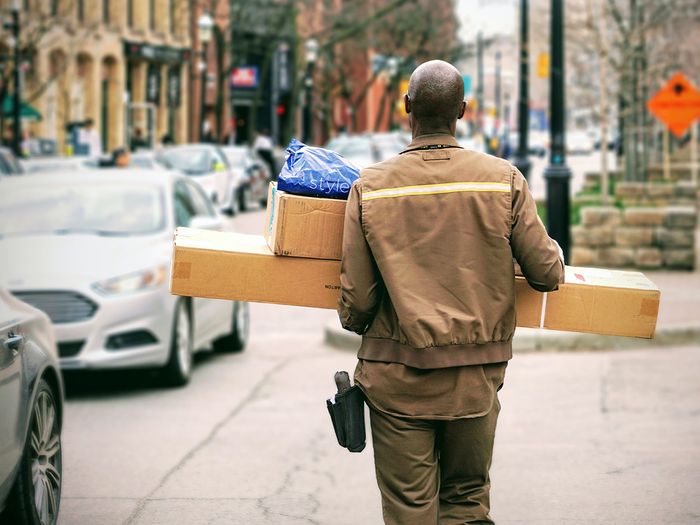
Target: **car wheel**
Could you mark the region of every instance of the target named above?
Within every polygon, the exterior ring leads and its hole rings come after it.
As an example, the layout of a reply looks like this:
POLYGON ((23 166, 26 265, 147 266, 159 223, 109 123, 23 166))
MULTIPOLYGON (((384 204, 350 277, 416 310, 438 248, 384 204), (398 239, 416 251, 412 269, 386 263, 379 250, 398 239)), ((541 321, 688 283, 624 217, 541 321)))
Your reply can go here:
POLYGON ((243 186, 239 188, 238 193, 238 208, 239 208, 241 212, 243 212, 247 211, 247 191, 245 186, 243 186))
POLYGON ((230 212, 232 216, 237 215, 240 211, 240 204, 238 196, 238 188, 233 188, 232 192, 230 204, 230 212))
POLYGON ((41 378, 31 414, 31 423, 17 477, 9 499, 7 511, 10 518, 9 523, 28 525, 55 525, 58 519, 62 482, 62 453, 56 396, 47 382, 41 378))
POLYGON ((231 333, 215 341, 214 348, 217 351, 227 352, 240 351, 244 350, 248 342, 250 329, 249 316, 249 307, 248 303, 242 302, 235 302, 233 311, 232 328, 231 333))
POLYGON ((163 378, 166 384, 170 386, 182 386, 188 383, 191 375, 193 357, 191 320, 186 302, 180 300, 176 306, 172 331, 171 343, 169 359, 162 371, 163 378))

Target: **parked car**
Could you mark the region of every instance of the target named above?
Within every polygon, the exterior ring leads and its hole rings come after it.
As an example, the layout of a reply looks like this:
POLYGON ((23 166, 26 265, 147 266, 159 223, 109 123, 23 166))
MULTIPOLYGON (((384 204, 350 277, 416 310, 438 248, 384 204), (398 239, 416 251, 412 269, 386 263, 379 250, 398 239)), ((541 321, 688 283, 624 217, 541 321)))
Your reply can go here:
POLYGON ((337 152, 359 168, 363 168, 395 156, 405 149, 409 142, 405 134, 398 132, 390 132, 386 133, 371 133, 355 135, 339 135, 327 143, 326 148, 337 152))
POLYGON ((212 144, 185 144, 166 148, 159 156, 159 161, 169 168, 177 171, 195 179, 202 186, 213 203, 220 209, 231 208, 231 189, 233 185, 233 175, 228 160, 219 146, 212 144))
POLYGON ((36 525, 56 525, 59 512, 62 483, 62 460, 61 431, 63 415, 63 388, 54 335, 49 318, 42 312, 20 301, 5 290, 0 288, 0 523, 36 525))
POLYGON ((98 167, 99 161, 96 159, 85 157, 76 156, 74 157, 40 157, 27 159, 21 161, 25 173, 31 175, 42 173, 53 173, 63 171, 83 170, 98 167))
POLYGON ((566 137, 567 152, 572 155, 577 154, 590 154, 593 150, 593 142, 587 133, 583 131, 570 131, 572 132, 567 132, 566 137))
POLYGON ((233 215, 238 211, 245 211, 250 208, 251 203, 258 203, 263 207, 267 204, 268 186, 269 182, 274 179, 268 165, 260 155, 251 148, 243 146, 226 146, 221 149, 226 156, 233 172, 232 182, 230 190, 230 211, 233 215))
POLYGON ((177 225, 220 230, 222 222, 203 190, 193 179, 170 171, 114 169, 12 178, 3 182, 3 198, 0 202, 0 253, 0 282, 17 297, 46 312, 54 323, 62 369, 159 367, 166 382, 172 385, 184 385, 190 378, 193 352, 213 345, 215 349, 242 350, 248 340, 248 307, 245 303, 176 297, 168 293, 173 230, 177 225))
POLYGON ((15 157, 14 153, 8 148, 0 146, 0 176, 5 175, 18 175, 22 174, 24 170, 15 157))

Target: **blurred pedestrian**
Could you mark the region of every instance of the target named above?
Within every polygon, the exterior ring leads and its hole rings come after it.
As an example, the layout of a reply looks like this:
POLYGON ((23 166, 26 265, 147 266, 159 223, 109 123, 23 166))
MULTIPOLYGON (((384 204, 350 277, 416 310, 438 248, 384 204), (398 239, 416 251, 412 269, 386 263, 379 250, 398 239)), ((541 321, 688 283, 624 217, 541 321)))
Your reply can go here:
POLYGON ((384 521, 388 524, 452 525, 470 523, 490 524, 489 476, 499 405, 497 392, 503 385, 515 327, 514 257, 531 286, 541 291, 555 290, 563 278, 564 266, 557 243, 547 235, 523 175, 507 161, 461 148, 455 138, 456 122, 465 112, 463 78, 457 69, 444 61, 429 61, 419 66, 411 76, 404 103, 414 139, 399 156, 363 170, 359 179, 353 184, 347 204, 344 227, 339 316, 344 327, 363 335, 354 379, 365 394, 369 408, 377 480, 381 492, 384 521))
POLYGON ((79 142, 85 145, 87 156, 92 157, 98 157, 102 155, 102 144, 100 136, 94 126, 94 122, 92 118, 89 118, 85 120, 82 130, 79 135, 79 142))
POLYGON ((105 158, 101 158, 99 162, 99 166, 105 168, 115 167, 120 168, 125 168, 129 166, 130 162, 130 157, 129 150, 124 147, 119 147, 114 149, 109 157, 105 158))
POLYGON ((253 146, 253 148, 268 165, 272 174, 274 174, 276 170, 275 170, 273 154, 273 142, 268 129, 263 129, 257 133, 253 146))
POLYGON ((130 150, 133 152, 139 149, 146 149, 150 146, 144 136, 141 128, 137 127, 134 131, 134 135, 131 140, 130 150))
POLYGON ((213 134, 210 122, 206 119, 203 124, 202 141, 204 143, 214 143, 216 142, 213 134))

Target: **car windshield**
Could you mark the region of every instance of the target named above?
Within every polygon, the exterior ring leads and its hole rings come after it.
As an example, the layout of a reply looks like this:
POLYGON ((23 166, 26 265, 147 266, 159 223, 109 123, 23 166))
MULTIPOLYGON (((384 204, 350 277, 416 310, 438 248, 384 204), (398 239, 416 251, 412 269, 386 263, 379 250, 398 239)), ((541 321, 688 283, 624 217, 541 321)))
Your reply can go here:
POLYGON ((3 197, 0 201, 0 236, 16 235, 84 233, 89 234, 123 236, 151 234, 161 230, 165 227, 164 199, 162 190, 155 186, 118 183, 86 183, 81 181, 80 185, 70 184, 49 184, 41 183, 8 185, 3 188, 3 197))
POLYGON ((204 175, 211 171, 209 152, 205 149, 183 148, 175 148, 163 152, 162 157, 166 164, 173 169, 177 170, 189 175, 204 175))
POLYGON ((31 160, 26 163, 25 166, 27 173, 31 174, 44 173, 48 173, 63 170, 67 170, 79 169, 84 166, 80 161, 70 160, 70 161, 51 159, 44 159, 40 160, 31 160))
POLYGON ((246 148, 227 148, 225 151, 226 156, 232 165, 243 164, 246 162, 247 152, 246 148))

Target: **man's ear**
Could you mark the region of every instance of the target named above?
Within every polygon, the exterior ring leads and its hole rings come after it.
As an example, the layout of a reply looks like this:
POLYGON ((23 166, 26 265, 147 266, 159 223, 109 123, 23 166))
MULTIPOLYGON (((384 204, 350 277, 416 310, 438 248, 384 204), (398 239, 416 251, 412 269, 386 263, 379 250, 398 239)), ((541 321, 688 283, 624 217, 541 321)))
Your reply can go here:
POLYGON ((410 114, 411 112, 411 102, 410 98, 408 94, 405 94, 404 97, 404 106, 406 114, 410 114))
POLYGON ((467 102, 465 101, 463 101, 460 106, 460 109, 458 115, 458 119, 461 119, 464 115, 467 108, 467 102))

